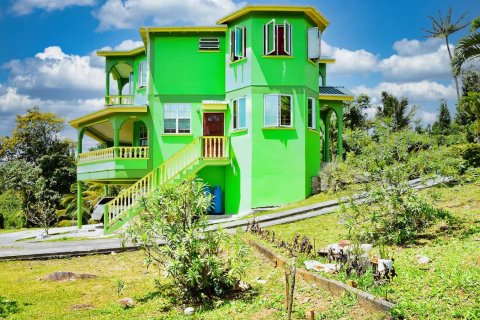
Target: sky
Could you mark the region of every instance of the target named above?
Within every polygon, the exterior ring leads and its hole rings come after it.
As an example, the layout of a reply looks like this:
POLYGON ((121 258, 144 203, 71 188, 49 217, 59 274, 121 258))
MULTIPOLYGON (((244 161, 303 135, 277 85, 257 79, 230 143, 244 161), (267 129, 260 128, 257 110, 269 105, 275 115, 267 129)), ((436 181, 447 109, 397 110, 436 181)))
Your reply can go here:
MULTIPOLYGON (((428 16, 438 16, 439 9, 443 14, 452 6, 455 18, 466 12, 466 22, 480 16, 480 0, 273 0, 260 0, 253 2, 233 0, 0 0, 0 136, 10 135, 15 123, 15 117, 33 106, 39 106, 41 110, 54 112, 68 121, 102 108, 105 82, 104 69, 104 58, 97 57, 95 52, 100 49, 126 50, 142 45, 138 30, 140 26, 193 25, 212 25, 220 18, 248 4, 268 4, 313 5, 331 21, 322 39, 322 54, 336 59, 336 64, 327 66, 328 84, 344 86, 356 94, 366 93, 372 97, 374 103, 378 103, 381 91, 385 90, 399 97, 407 97, 412 105, 419 106, 415 116, 425 124, 435 121, 441 99, 447 99, 451 113, 455 112, 456 93, 450 70, 446 44, 440 39, 427 39, 424 29, 431 26, 428 16)), ((452 50, 459 38, 468 33, 468 28, 450 37, 452 50)), ((76 131, 67 124, 63 134, 72 139, 76 139, 76 131)))

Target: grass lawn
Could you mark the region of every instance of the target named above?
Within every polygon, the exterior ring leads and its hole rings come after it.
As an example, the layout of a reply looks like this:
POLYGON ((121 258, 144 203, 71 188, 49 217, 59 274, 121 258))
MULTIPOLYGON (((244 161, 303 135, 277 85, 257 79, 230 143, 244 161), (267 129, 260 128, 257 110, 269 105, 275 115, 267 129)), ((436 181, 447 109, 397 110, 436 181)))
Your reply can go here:
MULTIPOLYGON (((151 270, 147 273, 143 264, 143 255, 140 251, 113 255, 100 255, 66 259, 32 261, 0 262, 0 313, 2 297, 17 304, 19 310, 8 317, 8 319, 175 319, 183 319, 183 306, 167 294, 168 290, 159 290, 154 283, 155 278, 161 279, 162 287, 168 288, 169 282, 151 270), (94 274, 100 277, 94 279, 59 282, 38 280, 55 271, 67 271, 94 274), (138 302, 134 308, 123 309, 114 301, 124 297, 132 297, 138 302), (120 279, 127 285, 120 296, 116 292, 116 283, 120 279)), ((195 307, 197 311, 194 316, 187 319, 283 319, 285 310, 284 305, 284 273, 252 251, 249 257, 250 266, 245 280, 252 285, 254 292, 234 299, 217 301, 195 307), (258 278, 266 280, 265 284, 257 283, 258 278)), ((372 313, 361 308, 356 303, 355 298, 348 295, 341 297, 334 297, 329 292, 317 288, 300 280, 295 291, 294 319, 304 319, 306 311, 315 310, 322 319, 383 319, 385 315, 372 313)))
MULTIPOLYGON (((440 193, 440 206, 448 210, 452 215, 460 220, 459 228, 455 230, 445 231, 441 222, 427 231, 416 244, 403 247, 391 247, 398 276, 390 285, 388 289, 388 299, 398 304, 398 310, 408 319, 449 319, 453 318, 468 319, 480 319, 480 257, 479 253, 480 245, 480 185, 472 184, 468 185, 435 189, 440 193), (431 259, 431 263, 424 265, 419 265, 415 256, 419 254, 425 255, 431 259)), ((275 231, 276 236, 285 240, 292 241, 296 233, 315 239, 317 249, 327 244, 337 242, 346 236, 347 230, 339 222, 340 218, 339 213, 335 213, 289 224, 276 226, 269 228, 275 231)), ((371 281, 363 281, 359 279, 359 285, 379 296, 384 296, 386 288, 372 286, 371 281)), ((301 257, 297 260, 302 263, 307 257, 301 257)), ((345 276, 338 276, 345 281, 345 276)))

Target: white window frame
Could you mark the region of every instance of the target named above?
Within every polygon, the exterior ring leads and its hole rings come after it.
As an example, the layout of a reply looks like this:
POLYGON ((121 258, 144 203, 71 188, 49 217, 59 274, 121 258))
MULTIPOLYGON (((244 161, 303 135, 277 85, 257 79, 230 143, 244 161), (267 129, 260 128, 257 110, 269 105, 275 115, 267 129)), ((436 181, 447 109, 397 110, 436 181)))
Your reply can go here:
POLYGON ((307 102, 307 128, 315 130, 316 128, 316 102, 314 98, 310 97, 308 97, 307 102), (309 103, 311 100, 312 102, 312 126, 308 125, 308 121, 309 103))
POLYGON ((307 56, 309 60, 315 61, 319 59, 321 55, 321 34, 318 27, 314 27, 312 28, 308 28, 307 31, 307 56))
POLYGON ((190 134, 192 129, 192 105, 189 103, 166 103, 164 104, 163 113, 163 133, 166 134, 190 134), (175 132, 165 132, 165 120, 168 119, 174 119, 174 118, 167 118, 165 117, 166 109, 169 106, 175 106, 176 108, 175 113, 176 113, 175 117, 175 132), (188 132, 179 132, 179 119, 189 119, 189 127, 188 132), (188 104, 189 112, 189 117, 187 118, 179 118, 179 106, 187 106, 188 104))
POLYGON ((139 146, 142 147, 148 146, 149 141, 149 135, 148 128, 145 123, 141 123, 138 127, 139 142, 139 146), (146 137, 142 138, 142 133, 145 133, 146 135, 146 137), (142 145, 142 141, 146 141, 146 144, 144 145, 142 145), (142 132, 142 130, 143 129, 146 131, 142 132))
POLYGON ((147 65, 146 61, 141 61, 139 63, 138 83, 138 87, 146 87, 148 80, 147 65), (143 78, 145 73, 146 77, 145 80, 145 84, 143 78))
POLYGON ((232 62, 240 60, 246 58, 246 27, 244 26, 236 26, 231 30, 230 35, 230 58, 232 62), (237 34, 237 30, 241 30, 238 32, 241 33, 242 39, 240 46, 241 44, 241 50, 238 50, 237 34), (240 51, 238 55, 237 56, 237 51, 240 51), (233 48, 233 53, 232 51, 233 48))
POLYGON ((285 19, 282 24, 276 24, 276 20, 273 19, 264 25, 264 55, 266 56, 270 55, 279 56, 293 56, 292 31, 292 25, 285 19), (285 54, 280 55, 278 52, 279 48, 278 47, 277 37, 278 27, 283 25, 284 41, 284 50, 285 54), (269 47, 270 30, 269 26, 273 24, 273 28, 271 28, 273 35, 273 48, 269 51, 269 47), (288 38, 288 47, 286 46, 287 42, 288 38))
POLYGON ((246 96, 244 96, 231 100, 232 110, 232 127, 233 131, 242 130, 247 128, 247 116, 246 118, 247 113, 246 96), (240 100, 242 100, 242 98, 245 102, 245 111, 244 109, 245 117, 245 125, 243 126, 240 125, 240 100))
POLYGON ((281 127, 292 128, 293 126, 294 121, 293 116, 293 95, 287 94, 265 94, 264 97, 264 127, 269 128, 281 127), (265 109, 266 102, 266 98, 269 96, 274 96, 278 97, 277 101, 277 111, 276 124, 270 125, 265 124, 266 116, 266 107, 265 109), (290 125, 284 125, 280 124, 281 118, 281 98, 282 96, 286 96, 290 97, 290 125))

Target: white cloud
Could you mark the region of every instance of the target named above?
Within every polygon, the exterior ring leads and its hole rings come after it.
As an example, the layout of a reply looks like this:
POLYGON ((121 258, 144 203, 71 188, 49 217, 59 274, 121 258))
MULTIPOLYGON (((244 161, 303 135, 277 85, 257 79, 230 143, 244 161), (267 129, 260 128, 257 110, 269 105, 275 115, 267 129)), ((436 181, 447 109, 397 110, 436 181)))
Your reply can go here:
POLYGON ((39 9, 47 11, 62 10, 68 7, 73 6, 90 6, 95 4, 97 0, 15 0, 10 8, 12 12, 18 15, 27 15, 33 12, 35 9, 39 9))
POLYGON ((421 110, 416 114, 422 123, 427 124, 431 124, 436 121, 437 117, 437 115, 435 112, 431 112, 423 110, 421 110))
POLYGON ((53 46, 47 48, 42 52, 36 54, 34 58, 28 58, 24 60, 12 60, 2 66, 10 71, 9 82, 11 86, 18 88, 20 92, 42 97, 67 99, 72 96, 86 98, 91 98, 96 97, 101 94, 105 86, 104 77, 104 69, 100 67, 92 66, 91 56, 82 56, 64 53, 60 47, 53 46))
POLYGON ((408 97, 410 104, 414 104, 424 102, 431 102, 438 101, 441 99, 455 99, 456 95, 454 87, 450 85, 447 86, 433 81, 422 80, 424 81, 402 83, 386 82, 380 82, 376 87, 359 86, 351 90, 357 95, 364 93, 377 99, 379 99, 382 91, 386 91, 398 97, 408 97))
POLYGON ((351 51, 351 50, 331 46, 323 40, 322 43, 322 55, 335 58, 337 60, 333 65, 329 66, 329 73, 334 74, 343 74, 345 75, 355 73, 362 73, 374 71, 376 69, 378 62, 377 56, 363 49, 351 51))
POLYGON ((425 41, 411 40, 403 39, 394 43, 394 48, 397 53, 379 62, 378 67, 379 71, 383 74, 386 80, 401 81, 407 81, 427 79, 436 80, 441 79, 445 80, 451 78, 450 63, 446 46, 440 39, 430 39, 425 41))
POLYGON ((232 0, 164 0, 160 1, 156 0, 108 0, 93 14, 99 21, 99 30, 116 29, 130 29, 138 27, 139 25, 151 22, 157 25, 164 25, 181 23, 198 25, 213 24, 220 18, 236 10, 245 5, 245 2, 236 3, 232 0))

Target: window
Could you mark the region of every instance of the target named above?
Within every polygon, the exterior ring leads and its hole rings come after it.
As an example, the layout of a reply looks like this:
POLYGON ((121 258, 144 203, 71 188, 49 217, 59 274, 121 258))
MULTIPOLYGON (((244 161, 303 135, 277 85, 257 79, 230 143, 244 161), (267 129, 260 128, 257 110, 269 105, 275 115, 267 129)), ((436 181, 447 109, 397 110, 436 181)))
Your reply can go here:
POLYGON ((292 126, 292 96, 288 95, 264 95, 264 127, 287 126, 292 126))
POLYGON ((147 82, 147 65, 146 61, 141 61, 139 64, 139 70, 138 81, 138 85, 139 87, 143 87, 146 86, 147 82))
POLYGON ((142 123, 139 128, 139 145, 142 146, 148 146, 148 130, 145 124, 142 123))
POLYGON ((219 38, 200 38, 199 41, 199 50, 208 51, 214 51, 219 50, 220 45, 219 42, 219 38))
POLYGON ((246 127, 246 99, 247 98, 244 97, 233 100, 232 99, 233 119, 233 128, 234 130, 247 128, 246 127))
POLYGON ((316 60, 320 58, 321 54, 321 37, 320 39, 321 34, 319 31, 318 27, 313 27, 315 28, 309 28, 307 31, 308 53, 308 59, 315 61, 316 60))
POLYGON ((183 103, 166 103, 164 106, 164 133, 190 133, 191 111, 191 104, 183 103))
POLYGON ((308 98, 307 103, 307 124, 308 128, 312 129, 316 129, 316 125, 315 120, 316 122, 316 116, 315 99, 311 98, 308 98))
POLYGON ((134 91, 134 87, 133 80, 134 82, 133 73, 130 73, 129 77, 128 88, 128 93, 129 95, 133 95, 134 91))
POLYGON ((242 59, 246 57, 246 27, 238 27, 239 26, 236 27, 230 31, 230 57, 231 61, 236 61, 242 59))
POLYGON ((285 20, 284 20, 283 24, 276 24, 275 19, 271 20, 271 21, 264 25, 264 55, 285 55, 287 56, 292 55, 292 28, 290 24, 285 20))

